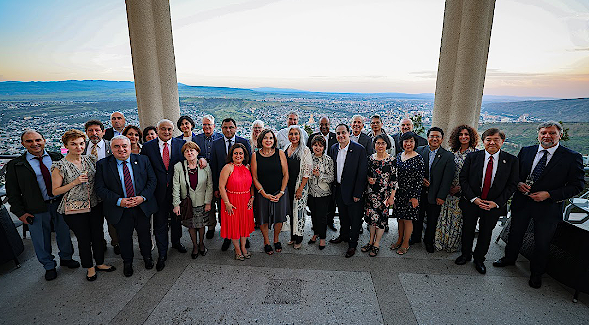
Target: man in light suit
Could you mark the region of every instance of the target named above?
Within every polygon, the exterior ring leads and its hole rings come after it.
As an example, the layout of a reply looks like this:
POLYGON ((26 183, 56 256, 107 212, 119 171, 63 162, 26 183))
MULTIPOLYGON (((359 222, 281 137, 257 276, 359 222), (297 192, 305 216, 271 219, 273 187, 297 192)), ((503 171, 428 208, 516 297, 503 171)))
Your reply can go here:
MULTIPOLYGON (((110 144, 108 140, 103 139, 104 133, 104 126, 102 122, 98 120, 89 120, 84 125, 86 134, 89 139, 86 143, 83 153, 84 155, 89 154, 96 156, 98 161, 99 160, 112 155, 110 144)), ((119 239, 115 228, 108 220, 102 211, 98 213, 103 215, 107 221, 109 235, 111 239, 111 244, 116 255, 120 255, 119 239)), ((102 210, 102 202, 101 202, 93 209, 102 210)), ((106 241, 105 243, 105 251, 106 249, 106 241)))
POLYGON ((564 201, 580 193, 584 187, 584 173, 581 155, 559 144, 563 131, 562 127, 559 122, 550 121, 538 125, 538 140, 540 144, 522 148, 518 154, 519 162, 519 182, 511 206, 511 226, 504 257, 492 264, 497 267, 514 265, 519 253, 530 219, 534 219, 534 252, 530 262, 531 276, 528 284, 534 288, 540 288, 542 284, 541 278, 546 269, 550 244, 558 224, 562 221, 564 201))
MULTIPOLYGON (((317 135, 323 136, 326 142, 327 146, 324 154, 328 154, 329 150, 333 145, 337 143, 337 139, 335 133, 330 131, 330 119, 326 116, 322 116, 319 121, 320 128, 319 126, 320 131, 312 134, 309 138, 307 142, 307 147, 312 151, 312 147, 311 142, 313 138, 317 135)), ((328 207, 327 218, 327 226, 333 231, 338 231, 334 225, 335 207, 335 198, 332 192, 328 207)))
POLYGON ((421 207, 419 213, 418 220, 413 221, 413 232, 411 238, 411 243, 421 243, 423 227, 423 221, 426 220, 426 225, 425 234, 423 238, 427 252, 434 253, 434 244, 435 232, 442 205, 445 201, 450 189, 454 176, 455 170, 454 155, 440 146, 443 141, 444 133, 442 129, 438 127, 432 127, 427 131, 428 141, 428 145, 416 148, 416 152, 420 154, 423 158, 426 166, 422 192, 420 202, 421 207))
POLYGON ((499 218, 503 213, 509 199, 516 190, 518 175, 518 160, 515 156, 500 150, 505 138, 505 134, 497 128, 490 128, 481 135, 485 149, 468 154, 465 160, 459 178, 462 195, 459 204, 463 215, 462 238, 462 255, 457 258, 455 264, 462 265, 471 260, 473 254, 472 249, 477 221, 479 222, 479 232, 476 247, 474 253, 474 264, 477 271, 482 274, 486 274, 486 268, 484 264, 485 256, 488 251, 491 240, 493 230, 499 218))
POLYGON ((97 194, 103 201, 103 208, 109 223, 115 226, 120 236, 120 248, 124 266, 123 274, 128 278, 133 275, 133 231, 136 230, 139 242, 140 249, 146 269, 152 269, 154 264, 151 255, 150 216, 157 211, 157 205, 154 195, 157 182, 149 158, 135 154, 131 154, 131 142, 126 136, 116 136, 111 140, 112 155, 98 161, 96 172, 95 189, 97 194))
POLYGON ((335 185, 335 193, 336 203, 338 207, 341 227, 339 237, 330 240, 331 243, 335 243, 348 242, 348 249, 345 255, 347 259, 355 254, 362 221, 363 209, 362 198, 367 182, 367 161, 366 150, 362 145, 350 140, 350 129, 348 125, 344 124, 339 124, 336 128, 336 135, 339 143, 334 145, 329 149, 329 155, 334 162, 336 174, 335 185))
POLYGON ((365 149, 367 157, 374 153, 374 147, 372 143, 372 140, 369 136, 362 132, 364 125, 364 120, 362 116, 358 115, 354 115, 351 120, 350 125, 351 128, 350 139, 355 142, 361 144, 365 149))
POLYGON ((175 164, 180 161, 184 160, 181 149, 186 141, 172 137, 174 126, 171 120, 164 119, 157 122, 158 138, 145 143, 142 149, 141 154, 149 158, 157 180, 157 185, 155 189, 155 197, 157 201, 158 211, 153 215, 154 233, 159 255, 156 267, 157 272, 163 270, 167 258, 168 246, 168 224, 171 230, 171 239, 172 247, 182 254, 188 252, 181 242, 182 228, 180 221, 178 221, 172 212, 172 189, 173 169, 175 164))
POLYGON ((126 120, 123 113, 118 111, 111 113, 110 119, 112 127, 109 128, 105 130, 104 135, 104 139, 108 140, 110 141, 114 136, 121 135, 124 129, 126 124, 126 120))
MULTIPOLYGON (((251 148, 248 140, 235 135, 236 131, 236 123, 234 119, 230 118, 225 118, 222 122, 221 128, 222 130, 223 136, 213 142, 211 160, 211 167, 213 178, 214 197, 219 201, 220 200, 219 183, 219 179, 221 171, 225 165, 228 151, 235 143, 240 143, 244 145, 248 152, 247 154, 251 156, 251 148)), ((226 251, 229 247, 231 243, 231 240, 226 238, 223 242, 221 249, 222 251, 226 251)), ((246 244, 246 248, 249 248, 249 239, 246 244)), ((220 202, 218 202, 216 205, 220 207, 220 202)))
MULTIPOLYGON (((413 131, 414 126, 412 120, 408 118, 404 118, 399 122, 399 126, 400 132, 393 134, 392 136, 395 142, 395 156, 403 151, 402 142, 400 139, 401 135, 407 132, 413 131)), ((418 135, 417 136, 417 140, 416 147, 424 146, 428 144, 428 141, 424 138, 418 135)))

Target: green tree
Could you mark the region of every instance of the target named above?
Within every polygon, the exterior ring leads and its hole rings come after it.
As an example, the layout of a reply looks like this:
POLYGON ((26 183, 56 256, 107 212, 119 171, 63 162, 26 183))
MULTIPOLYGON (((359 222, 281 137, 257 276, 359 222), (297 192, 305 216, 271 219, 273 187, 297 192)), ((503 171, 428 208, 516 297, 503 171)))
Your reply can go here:
POLYGON ((569 128, 567 128, 565 127, 563 122, 561 121, 559 121, 559 122, 563 128, 563 133, 561 139, 561 140, 565 142, 569 140, 570 139, 569 134, 569 128))
POLYGON ((421 115, 415 115, 411 117, 410 118, 413 123, 413 132, 414 132, 419 135, 424 135, 425 133, 425 129, 423 124, 422 117, 421 115))

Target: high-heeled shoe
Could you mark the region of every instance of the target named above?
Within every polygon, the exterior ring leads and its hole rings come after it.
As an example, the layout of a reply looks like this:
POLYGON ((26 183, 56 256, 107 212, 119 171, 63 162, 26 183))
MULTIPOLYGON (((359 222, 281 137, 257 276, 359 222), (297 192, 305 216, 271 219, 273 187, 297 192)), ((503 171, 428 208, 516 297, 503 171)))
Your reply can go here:
POLYGON ((196 259, 198 257, 199 253, 198 249, 195 253, 194 247, 191 253, 191 257, 192 259, 196 259))
POLYGON ((201 256, 205 256, 207 254, 208 250, 205 246, 203 250, 198 249, 200 250, 198 251, 201 256))
POLYGON ((245 259, 244 255, 240 254, 235 254, 235 260, 244 261, 245 259))

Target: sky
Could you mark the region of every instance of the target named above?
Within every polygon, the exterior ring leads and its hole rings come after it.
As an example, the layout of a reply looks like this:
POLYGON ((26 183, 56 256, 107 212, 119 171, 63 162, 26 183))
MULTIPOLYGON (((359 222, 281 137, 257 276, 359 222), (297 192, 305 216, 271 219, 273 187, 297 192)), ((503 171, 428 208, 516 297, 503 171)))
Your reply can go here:
MULTIPOLYGON (((245 88, 268 87, 291 88, 316 91, 434 93, 442 30, 445 0, 170 0, 177 76, 179 82, 192 85, 238 87, 245 88)), ((133 80, 133 76, 125 4, 123 0, 79 1, 52 0, 0 0, 0 80, 57 80, 82 79, 133 80)), ((563 98, 589 97, 589 0, 496 0, 484 93, 488 95, 533 96, 563 98)))

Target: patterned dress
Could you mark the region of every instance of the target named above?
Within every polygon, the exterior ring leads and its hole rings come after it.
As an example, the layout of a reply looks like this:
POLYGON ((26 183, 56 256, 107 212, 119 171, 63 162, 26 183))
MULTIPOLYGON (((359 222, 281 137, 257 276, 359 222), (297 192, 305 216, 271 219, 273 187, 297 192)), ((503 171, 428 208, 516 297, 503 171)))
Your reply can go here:
POLYGON ((401 158, 402 153, 399 153, 396 158, 397 175, 398 189, 395 196, 395 204, 393 210, 393 217, 405 220, 418 220, 419 206, 414 209, 410 201, 411 198, 420 198, 425 170, 425 163, 422 157, 418 154, 415 156, 404 161, 401 158))
POLYGON ((308 147, 301 144, 295 149, 291 156, 288 155, 289 144, 285 149, 285 154, 287 154, 287 162, 289 166, 289 180, 288 184, 289 194, 291 198, 292 206, 292 220, 291 218, 292 235, 295 236, 302 237, 304 232, 305 218, 309 187, 308 182, 303 189, 301 199, 295 199, 296 189, 299 188, 303 178, 310 178, 312 174, 313 161, 312 160, 312 155, 308 147), (297 172, 296 178, 292 178, 291 172, 294 168, 297 172))
POLYGON ((234 170, 227 179, 226 189, 229 202, 235 207, 232 215, 227 214, 225 203, 221 203, 221 237, 228 239, 239 239, 242 237, 249 237, 254 230, 254 224, 253 209, 248 209, 247 205, 251 195, 250 191, 252 183, 252 177, 249 169, 243 165, 234 165, 234 170))
POLYGON ((377 160, 374 154, 369 156, 368 161, 368 177, 377 179, 374 185, 368 184, 366 193, 365 216, 365 220, 367 224, 383 229, 388 225, 388 206, 384 204, 391 194, 392 190, 396 190, 398 186, 397 181, 397 173, 395 157, 391 155, 385 159, 381 160, 377 160))
POLYGON ((86 201, 90 200, 90 206, 95 207, 99 201, 94 189, 95 176, 96 170, 96 157, 92 155, 82 155, 81 158, 82 170, 72 163, 68 161, 65 157, 58 161, 53 163, 51 167, 51 172, 55 169, 59 170, 60 175, 63 177, 63 181, 62 185, 66 185, 76 180, 83 172, 87 173, 88 178, 88 182, 76 185, 63 195, 62 199, 58 207, 58 212, 64 215, 66 202, 73 201, 86 201))
MULTIPOLYGON (((463 219, 462 216, 462 212, 459 206, 460 197, 449 194, 441 208, 441 212, 439 217, 435 235, 435 246, 437 250, 444 250, 448 252, 454 252, 459 250, 461 243, 461 235, 463 219)), ((459 175, 463 166, 466 155, 477 150, 469 147, 464 153, 456 152, 454 158, 456 169, 455 175, 452 184, 453 187, 459 185, 459 175)))

